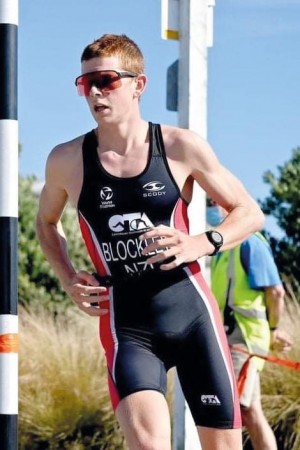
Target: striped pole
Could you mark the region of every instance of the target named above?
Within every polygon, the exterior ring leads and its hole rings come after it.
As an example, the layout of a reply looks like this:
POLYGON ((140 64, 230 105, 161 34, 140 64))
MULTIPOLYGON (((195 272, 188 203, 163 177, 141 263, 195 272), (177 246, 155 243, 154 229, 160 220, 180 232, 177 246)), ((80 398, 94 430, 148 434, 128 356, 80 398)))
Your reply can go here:
POLYGON ((17 45, 18 23, 18 0, 0 0, 0 450, 17 450, 18 445, 17 434, 18 412, 18 327, 17 304, 17 236, 18 214, 18 131, 17 108, 17 45))

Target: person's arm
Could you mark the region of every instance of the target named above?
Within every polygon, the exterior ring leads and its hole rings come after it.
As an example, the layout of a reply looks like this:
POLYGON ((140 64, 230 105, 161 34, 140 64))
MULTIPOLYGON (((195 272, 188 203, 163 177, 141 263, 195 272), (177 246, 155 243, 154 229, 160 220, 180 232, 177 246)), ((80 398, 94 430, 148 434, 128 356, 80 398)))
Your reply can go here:
POLYGON ((280 320, 283 314, 284 308, 284 298, 285 292, 283 286, 280 284, 265 288, 265 293, 269 325, 271 333, 271 349, 277 351, 289 351, 292 346, 292 341, 290 337, 284 330, 280 329, 280 320))
MULTIPOLYGON (((187 130, 172 129, 172 133, 177 136, 170 138, 167 134, 165 143, 168 149, 168 157, 171 161, 173 174, 181 190, 188 179, 194 179, 201 187, 216 203, 224 208, 228 213, 225 220, 215 230, 222 234, 223 240, 222 250, 229 249, 239 244, 252 233, 260 229, 264 222, 264 215, 255 200, 249 195, 240 181, 220 163, 208 143, 202 139, 198 135, 187 130)), ((143 234, 140 239, 157 238, 159 239, 145 248, 143 253, 146 254, 156 250, 161 250, 158 254, 148 259, 148 263, 160 262, 170 257, 175 257, 176 261, 160 266, 164 270, 169 270, 184 262, 191 262, 203 256, 212 254, 215 249, 213 245, 209 242, 205 233, 194 236, 188 236, 179 230, 175 230, 164 226, 158 226, 143 234), (167 246, 168 250, 164 250, 167 246)))
POLYGON ((265 294, 268 316, 269 326, 271 331, 276 329, 279 325, 280 319, 283 313, 284 307, 284 296, 285 292, 283 287, 280 283, 279 285, 270 286, 265 288, 265 294))
POLYGON ((267 241, 262 236, 255 234, 241 244, 241 262, 247 274, 250 288, 264 291, 269 325, 271 333, 271 346, 272 350, 285 351, 290 350, 292 342, 288 334, 280 328, 280 321, 282 317, 284 309, 284 299, 285 293, 275 261, 270 247, 267 241))
MULTIPOLYGON (((46 169, 46 178, 45 185, 40 196, 39 207, 36 220, 36 226, 37 236, 43 251, 46 257, 66 292, 77 305, 81 309, 91 315, 100 315, 100 311, 98 308, 91 307, 90 303, 95 302, 95 295, 106 292, 106 288, 100 287, 98 282, 90 273, 83 271, 77 272, 72 264, 68 254, 67 242, 60 219, 68 199, 67 193, 63 186, 61 168, 57 161, 56 153, 54 150, 48 159, 46 169)), ((101 296, 101 301, 106 299, 101 296)))
POLYGON ((62 213, 66 203, 67 197, 65 192, 55 187, 46 181, 46 183, 40 195, 39 208, 36 221, 36 226, 37 236, 43 251, 46 257, 64 288, 75 275, 76 272, 69 258, 68 254, 66 238, 64 232, 60 219, 62 213))

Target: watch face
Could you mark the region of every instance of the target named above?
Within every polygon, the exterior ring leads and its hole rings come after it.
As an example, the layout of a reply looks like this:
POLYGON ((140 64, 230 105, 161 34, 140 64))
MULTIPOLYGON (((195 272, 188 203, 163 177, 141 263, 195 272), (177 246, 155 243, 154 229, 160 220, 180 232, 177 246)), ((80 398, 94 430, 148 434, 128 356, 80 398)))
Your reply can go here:
POLYGON ((215 243, 219 244, 222 243, 222 236, 220 235, 221 234, 215 231, 214 230, 211 234, 211 236, 215 243))

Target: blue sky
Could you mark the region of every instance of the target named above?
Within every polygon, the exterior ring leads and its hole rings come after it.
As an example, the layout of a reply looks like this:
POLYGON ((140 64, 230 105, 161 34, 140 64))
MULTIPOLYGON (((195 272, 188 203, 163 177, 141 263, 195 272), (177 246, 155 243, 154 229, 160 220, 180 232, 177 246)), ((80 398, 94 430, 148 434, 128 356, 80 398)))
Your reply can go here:
MULTIPOLYGON (((208 50, 208 139, 222 163, 237 175, 255 198, 263 199, 269 194, 269 188, 262 178, 264 171, 269 170, 277 174, 277 168, 291 158, 293 148, 300 146, 300 90, 299 86, 300 74, 300 0, 216 0, 214 11, 214 46, 208 50)), ((56 144, 66 141, 91 129, 95 124, 82 97, 77 96, 73 80, 80 72, 80 55, 87 43, 107 32, 127 34, 137 42, 145 56, 149 84, 142 101, 142 111, 145 119, 177 126, 177 113, 166 110, 166 70, 179 57, 179 42, 161 39, 161 0, 88 0, 75 2, 70 0, 19 0, 19 121, 22 150, 20 161, 20 171, 22 175, 36 174, 42 180, 47 155, 56 144)))

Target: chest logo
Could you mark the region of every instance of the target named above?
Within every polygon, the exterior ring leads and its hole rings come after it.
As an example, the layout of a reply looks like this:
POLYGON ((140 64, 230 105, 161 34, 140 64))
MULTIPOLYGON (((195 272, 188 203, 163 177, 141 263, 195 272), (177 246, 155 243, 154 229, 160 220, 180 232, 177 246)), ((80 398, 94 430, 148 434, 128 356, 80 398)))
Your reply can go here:
POLYGON ((163 190, 165 187, 165 186, 162 182, 158 181, 153 181, 146 183, 143 187, 146 191, 155 192, 163 190))
POLYGON ((107 187, 103 187, 100 191, 100 196, 101 200, 106 201, 111 200, 111 199, 113 196, 113 192, 111 188, 106 186, 107 187))
POLYGON ((163 196, 167 193, 163 190, 165 189, 165 185, 162 182, 158 181, 152 181, 143 185, 143 189, 147 192, 143 192, 143 197, 152 197, 163 196))
POLYGON ((146 214, 138 212, 136 213, 131 213, 120 215, 115 215, 110 218, 108 223, 110 230, 116 233, 122 233, 127 234, 137 232, 154 226, 146 214))

